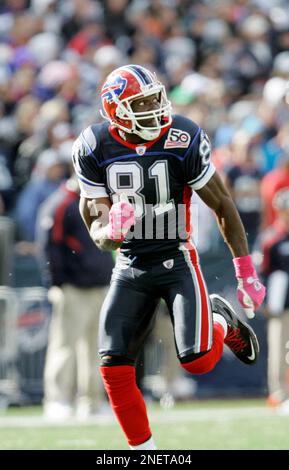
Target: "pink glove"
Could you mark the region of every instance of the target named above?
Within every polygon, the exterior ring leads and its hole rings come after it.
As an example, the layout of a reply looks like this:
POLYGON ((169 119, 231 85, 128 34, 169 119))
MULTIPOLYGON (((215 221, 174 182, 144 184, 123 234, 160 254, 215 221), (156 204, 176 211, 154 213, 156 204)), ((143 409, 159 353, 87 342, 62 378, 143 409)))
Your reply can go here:
POLYGON ((114 241, 123 241, 131 227, 135 222, 134 208, 129 202, 127 197, 125 193, 120 194, 120 201, 113 204, 110 210, 109 215, 109 223, 107 227, 107 234, 108 238, 114 241))
POLYGON ((237 296, 240 303, 244 309, 246 314, 248 318, 254 318, 255 314, 254 312, 262 303, 264 299, 266 292, 265 288, 259 280, 253 264, 250 255, 241 257, 235 258, 234 257, 233 262, 235 268, 235 272, 238 283, 237 292, 237 296))

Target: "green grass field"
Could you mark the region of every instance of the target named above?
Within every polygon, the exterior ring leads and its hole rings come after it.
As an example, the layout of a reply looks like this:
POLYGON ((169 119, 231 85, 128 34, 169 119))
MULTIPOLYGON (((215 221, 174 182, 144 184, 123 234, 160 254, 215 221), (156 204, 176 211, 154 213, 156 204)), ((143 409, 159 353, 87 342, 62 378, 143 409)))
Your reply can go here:
MULTIPOLYGON (((266 407, 263 400, 227 401, 204 401, 181 404, 167 410, 154 405, 148 407, 151 425, 156 443, 161 450, 178 449, 184 450, 231 449, 289 449, 289 416, 282 416, 266 407)), ((12 408, 0 416, 0 449, 57 449, 80 450, 96 449, 103 450, 126 450, 127 446, 122 434, 113 417, 109 414, 94 418, 87 422, 82 424, 73 419, 64 425, 47 425, 42 417, 40 408, 12 408)))

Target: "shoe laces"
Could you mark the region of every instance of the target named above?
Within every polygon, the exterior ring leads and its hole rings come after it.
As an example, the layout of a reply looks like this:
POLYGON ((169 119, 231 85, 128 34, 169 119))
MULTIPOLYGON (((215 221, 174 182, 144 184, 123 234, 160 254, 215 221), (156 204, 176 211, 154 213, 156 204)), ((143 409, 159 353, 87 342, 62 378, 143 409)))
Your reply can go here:
POLYGON ((243 350, 247 345, 247 343, 240 336, 240 328, 232 329, 234 328, 229 327, 228 329, 228 333, 225 340, 225 344, 235 351, 233 352, 239 352, 243 350))

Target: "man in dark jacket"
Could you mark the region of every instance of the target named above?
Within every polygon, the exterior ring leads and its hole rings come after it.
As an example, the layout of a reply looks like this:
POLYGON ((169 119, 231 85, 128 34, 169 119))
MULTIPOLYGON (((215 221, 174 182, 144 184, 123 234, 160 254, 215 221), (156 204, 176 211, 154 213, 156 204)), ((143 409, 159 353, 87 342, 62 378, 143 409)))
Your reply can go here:
POLYGON ((41 207, 37 225, 37 238, 46 286, 50 286, 49 295, 53 308, 44 376, 45 400, 44 411, 47 418, 57 420, 68 418, 72 414, 74 401, 77 406, 76 411, 78 416, 83 418, 97 411, 100 400, 103 396, 103 390, 97 368, 97 332, 99 313, 110 280, 113 263, 111 254, 99 251, 90 238, 79 214, 79 193, 77 181, 71 178, 56 191, 41 207))

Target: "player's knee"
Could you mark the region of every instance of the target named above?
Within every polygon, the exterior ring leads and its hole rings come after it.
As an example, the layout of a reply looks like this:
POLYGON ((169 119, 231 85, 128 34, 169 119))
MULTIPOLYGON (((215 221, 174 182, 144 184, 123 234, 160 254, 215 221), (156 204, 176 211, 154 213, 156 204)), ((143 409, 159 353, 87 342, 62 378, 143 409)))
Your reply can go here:
POLYGON ((135 372, 134 361, 130 359, 123 356, 104 356, 101 361, 100 370, 101 375, 103 380, 104 386, 107 392, 110 397, 117 397, 118 401, 126 396, 129 396, 131 388, 135 386, 136 381, 135 376, 135 372))
POLYGON ((134 366, 134 360, 128 358, 124 356, 103 356, 101 359, 100 366, 103 367, 122 366, 134 366))
POLYGON ((215 367, 216 363, 214 356, 211 355, 209 350, 201 353, 194 354, 190 354, 180 359, 181 366, 188 372, 192 374, 199 375, 207 373, 211 371, 215 367))

